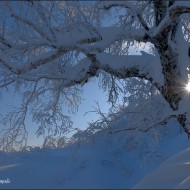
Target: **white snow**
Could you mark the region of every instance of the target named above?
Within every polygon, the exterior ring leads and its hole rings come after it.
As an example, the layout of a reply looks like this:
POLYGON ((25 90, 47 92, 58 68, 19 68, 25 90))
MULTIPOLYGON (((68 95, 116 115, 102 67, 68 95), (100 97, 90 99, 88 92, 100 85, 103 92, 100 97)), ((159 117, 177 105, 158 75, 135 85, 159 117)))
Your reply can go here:
POLYGON ((144 177, 135 187, 134 185, 134 189, 167 189, 165 188, 172 189, 189 189, 190 187, 190 148, 187 148, 187 149, 179 153, 166 161, 162 164, 160 166, 157 170, 144 177))
POLYGON ((120 70, 124 72, 126 68, 127 69, 136 68, 140 70, 140 74, 147 74, 147 76, 149 75, 154 81, 156 83, 160 85, 163 85, 164 81, 162 74, 161 76, 162 71, 160 63, 160 59, 158 54, 154 55, 156 56, 150 54, 143 51, 141 51, 141 54, 143 55, 126 55, 128 56, 122 55, 124 56, 118 55, 114 55, 114 56, 108 53, 98 53, 96 56, 96 57, 100 64, 100 68, 103 68, 108 67, 115 70, 120 70))
POLYGON ((114 189, 126 189, 134 187, 139 188, 149 187, 158 188, 172 187, 181 188, 188 187, 190 184, 189 173, 190 153, 190 149, 184 149, 189 147, 190 144, 184 133, 180 133, 178 127, 174 123, 170 123, 169 131, 167 135, 163 137, 159 144, 160 150, 152 156, 147 157, 147 153, 140 152, 140 150, 127 149, 127 144, 125 140, 126 134, 122 133, 112 135, 105 133, 101 135, 90 138, 90 140, 83 143, 79 143, 60 149, 49 150, 47 149, 35 150, 31 152, 9 153, 0 152, 0 188, 7 189, 11 188, 24 189, 32 188, 57 189, 66 189, 70 188, 85 189, 114 189), (184 150, 183 152, 168 160, 159 167, 153 174, 146 177, 137 186, 133 186, 141 179, 150 172, 157 168, 162 161, 182 150, 184 150))

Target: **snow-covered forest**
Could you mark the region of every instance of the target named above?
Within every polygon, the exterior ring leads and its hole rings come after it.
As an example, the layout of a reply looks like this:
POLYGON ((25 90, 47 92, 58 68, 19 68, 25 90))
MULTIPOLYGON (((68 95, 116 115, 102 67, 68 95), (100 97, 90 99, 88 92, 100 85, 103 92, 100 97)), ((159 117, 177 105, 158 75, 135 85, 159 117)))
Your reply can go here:
POLYGON ((0 115, 0 187, 7 188, 125 188, 186 188, 190 187, 188 164, 190 129, 190 2, 173 0, 162 1, 156 0, 142 1, 138 0, 134 1, 36 1, 31 0, 27 1, 4 1, 0 2, 0 102, 12 92, 20 97, 21 101, 19 105, 0 115), (78 127, 73 127, 72 118, 62 110, 66 108, 70 114, 76 114, 83 98, 83 86, 96 79, 98 80, 99 88, 107 94, 107 101, 111 106, 108 113, 104 113, 98 103, 91 111, 98 115, 98 119, 89 123, 87 128, 83 130, 78 127), (37 125, 36 136, 44 136, 44 143, 39 147, 31 147, 28 143, 28 135, 30 131, 27 124, 28 115, 32 116, 32 122, 37 125), (166 173, 168 177, 164 178, 162 173, 166 173), (178 156, 174 155, 183 150, 178 156), (174 184, 173 178, 177 179, 174 184))

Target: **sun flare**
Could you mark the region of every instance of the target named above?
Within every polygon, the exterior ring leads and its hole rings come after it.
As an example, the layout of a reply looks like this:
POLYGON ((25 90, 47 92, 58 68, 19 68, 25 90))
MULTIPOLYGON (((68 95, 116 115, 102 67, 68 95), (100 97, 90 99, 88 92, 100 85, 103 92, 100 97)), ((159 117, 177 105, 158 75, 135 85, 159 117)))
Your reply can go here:
POLYGON ((187 83, 185 88, 188 93, 190 93, 190 82, 187 83))

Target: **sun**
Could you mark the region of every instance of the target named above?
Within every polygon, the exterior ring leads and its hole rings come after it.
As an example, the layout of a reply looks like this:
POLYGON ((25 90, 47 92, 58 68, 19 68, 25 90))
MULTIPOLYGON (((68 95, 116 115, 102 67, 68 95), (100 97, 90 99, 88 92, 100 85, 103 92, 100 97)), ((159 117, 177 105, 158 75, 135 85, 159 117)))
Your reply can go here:
POLYGON ((188 93, 190 93, 190 80, 186 85, 186 87, 185 88, 188 93))

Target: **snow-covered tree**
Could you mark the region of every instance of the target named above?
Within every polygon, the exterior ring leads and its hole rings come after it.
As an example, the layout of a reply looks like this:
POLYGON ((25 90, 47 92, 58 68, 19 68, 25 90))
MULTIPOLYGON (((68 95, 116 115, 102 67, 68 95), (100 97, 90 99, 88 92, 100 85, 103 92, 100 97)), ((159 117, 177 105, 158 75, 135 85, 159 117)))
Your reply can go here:
POLYGON ((156 147, 150 142, 151 138, 153 143, 154 140, 154 145, 158 143, 162 136, 166 135, 168 130, 167 125, 170 120, 171 119, 175 118, 175 115, 171 115, 172 110, 169 106, 156 88, 152 86, 150 82, 141 79, 135 78, 125 80, 125 84, 124 88, 127 88, 128 92, 128 96, 124 97, 124 101, 120 104, 114 105, 107 114, 102 112, 98 103, 97 104, 93 111, 96 112, 99 117, 96 121, 89 122, 89 127, 83 131, 79 131, 72 136, 72 142, 82 142, 85 140, 90 140, 99 136, 107 134, 116 134, 120 135, 116 138, 121 138, 120 132, 124 134, 122 138, 126 139, 128 146, 135 147, 132 144, 140 145, 145 143, 143 139, 149 139, 146 144, 150 143, 152 148, 156 147))
POLYGON ((66 146, 68 142, 68 139, 65 137, 64 136, 60 137, 57 138, 50 135, 46 137, 45 137, 42 147, 43 148, 48 148, 52 149, 57 148, 62 148, 66 146))
POLYGON ((37 134, 42 135, 48 131, 48 133, 55 134, 66 132, 71 128, 72 124, 69 117, 65 116, 62 112, 62 106, 67 104, 71 111, 76 111, 77 106, 81 99, 81 86, 88 82, 92 77, 100 77, 100 86, 109 90, 109 99, 113 104, 120 89, 115 80, 135 77, 148 80, 159 92, 169 104, 172 110, 170 114, 177 119, 189 137, 190 133, 189 120, 190 117, 188 97, 185 91, 188 80, 188 72, 187 68, 190 63, 190 2, 170 0, 166 1, 153 0, 145 1, 35 1, 30 1, 10 2, 0 2, 0 86, 2 90, 9 87, 15 87, 16 91, 20 92, 23 98, 22 105, 18 108, 6 116, 2 123, 5 127, 1 133, 1 146, 8 147, 25 143, 27 138, 27 133, 25 123, 26 113, 30 110, 33 115, 33 119, 39 126, 37 134), (150 52, 141 51, 141 55, 129 55, 131 48, 137 48, 143 46, 150 52))
POLYGON ((44 140, 44 142, 42 146, 44 148, 52 148, 52 149, 57 147, 57 142, 56 138, 51 136, 47 136, 44 140))

